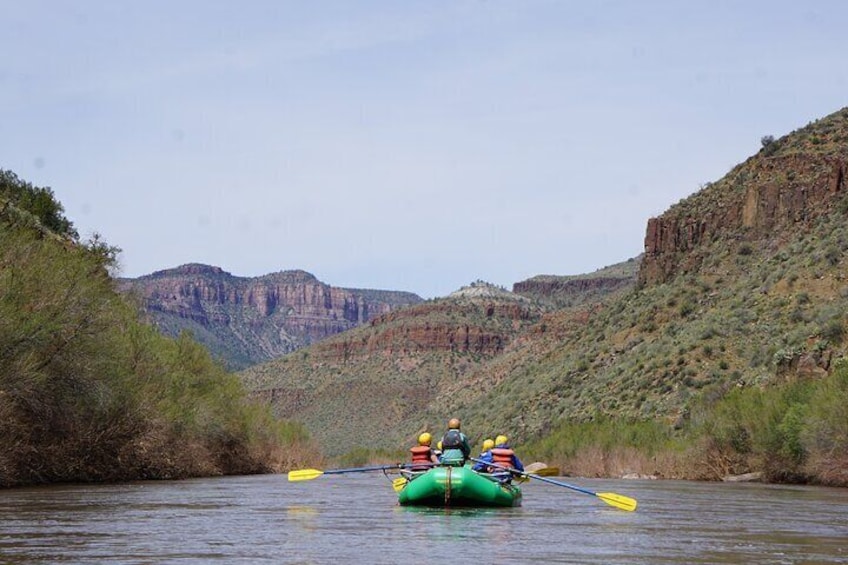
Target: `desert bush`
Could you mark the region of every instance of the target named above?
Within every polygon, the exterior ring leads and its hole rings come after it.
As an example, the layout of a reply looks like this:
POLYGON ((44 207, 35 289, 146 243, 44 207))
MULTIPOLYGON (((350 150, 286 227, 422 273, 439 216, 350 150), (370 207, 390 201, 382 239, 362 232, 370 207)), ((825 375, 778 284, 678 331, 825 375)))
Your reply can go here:
POLYGON ((848 418, 848 363, 840 361, 836 366, 831 375, 819 383, 811 395, 808 408, 799 434, 800 444, 806 454, 806 471, 817 483, 842 486, 848 485, 848 418))

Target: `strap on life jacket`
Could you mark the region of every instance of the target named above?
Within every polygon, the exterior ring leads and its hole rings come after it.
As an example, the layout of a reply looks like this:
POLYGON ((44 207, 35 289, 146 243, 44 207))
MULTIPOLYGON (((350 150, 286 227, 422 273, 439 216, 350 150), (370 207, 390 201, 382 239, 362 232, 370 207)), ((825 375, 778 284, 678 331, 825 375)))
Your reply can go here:
POLYGON ((431 462, 431 448, 427 446, 416 446, 409 449, 412 454, 412 463, 427 462, 427 463, 431 462))
POLYGON ((461 431, 454 429, 450 429, 444 436, 442 440, 442 445, 443 449, 462 449, 462 440, 461 431))
POLYGON ((491 450, 492 454, 493 463, 505 467, 514 467, 513 462, 514 450, 507 448, 494 448, 491 450))

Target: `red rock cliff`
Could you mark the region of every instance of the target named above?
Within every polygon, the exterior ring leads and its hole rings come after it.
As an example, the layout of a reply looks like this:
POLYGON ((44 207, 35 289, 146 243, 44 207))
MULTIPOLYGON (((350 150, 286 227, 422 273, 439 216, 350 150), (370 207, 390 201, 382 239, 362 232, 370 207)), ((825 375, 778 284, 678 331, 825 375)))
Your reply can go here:
POLYGON ((753 241, 772 237, 780 231, 804 224, 829 211, 838 203, 845 191, 846 160, 843 155, 791 154, 753 157, 719 181, 679 204, 661 216, 648 221, 645 240, 645 252, 639 275, 642 284, 662 283, 679 273, 689 272, 700 267, 700 256, 695 252, 706 243, 720 239, 753 241))
POLYGON ((269 358, 287 353, 300 346, 308 344, 368 322, 376 316, 388 313, 402 306, 420 303, 422 299, 415 294, 403 292, 336 288, 324 283, 305 271, 286 271, 253 278, 236 277, 217 267, 190 264, 135 279, 123 279, 118 284, 122 290, 135 293, 141 298, 145 309, 152 314, 161 327, 169 327, 168 320, 174 318, 188 320, 210 330, 225 341, 244 341, 247 347, 260 347, 265 353, 259 357, 269 358))

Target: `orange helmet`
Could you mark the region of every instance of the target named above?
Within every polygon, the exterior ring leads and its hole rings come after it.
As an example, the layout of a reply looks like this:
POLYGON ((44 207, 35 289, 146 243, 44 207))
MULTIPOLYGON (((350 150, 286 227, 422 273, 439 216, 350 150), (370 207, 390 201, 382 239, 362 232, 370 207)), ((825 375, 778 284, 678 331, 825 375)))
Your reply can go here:
POLYGON ((459 430, 461 425, 460 420, 457 418, 451 418, 448 423, 448 429, 455 429, 459 430))

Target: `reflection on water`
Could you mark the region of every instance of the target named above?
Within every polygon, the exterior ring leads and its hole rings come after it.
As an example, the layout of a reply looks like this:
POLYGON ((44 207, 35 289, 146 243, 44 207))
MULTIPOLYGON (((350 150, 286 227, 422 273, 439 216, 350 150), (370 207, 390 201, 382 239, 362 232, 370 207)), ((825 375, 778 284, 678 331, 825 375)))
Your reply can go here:
POLYGON ((422 541, 429 543, 440 540, 476 539, 482 532, 486 532, 486 539, 491 543, 499 544, 508 541, 512 530, 510 524, 514 519, 515 514, 521 512, 521 508, 483 508, 479 509, 465 508, 444 509, 420 507, 396 506, 395 513, 410 513, 424 516, 416 523, 426 525, 427 535, 421 537, 422 541))
POLYGON ((523 484, 524 500, 522 508, 450 510, 396 506, 396 494, 380 475, 328 475, 310 482, 288 483, 283 476, 236 477, 173 482, 157 482, 96 486, 66 486, 0 491, 0 563, 229 563, 442 562, 671 563, 848 563, 848 490, 822 488, 677 482, 575 481, 585 487, 629 495, 639 499, 639 511, 632 513, 616 510, 593 497, 536 481, 523 484))

